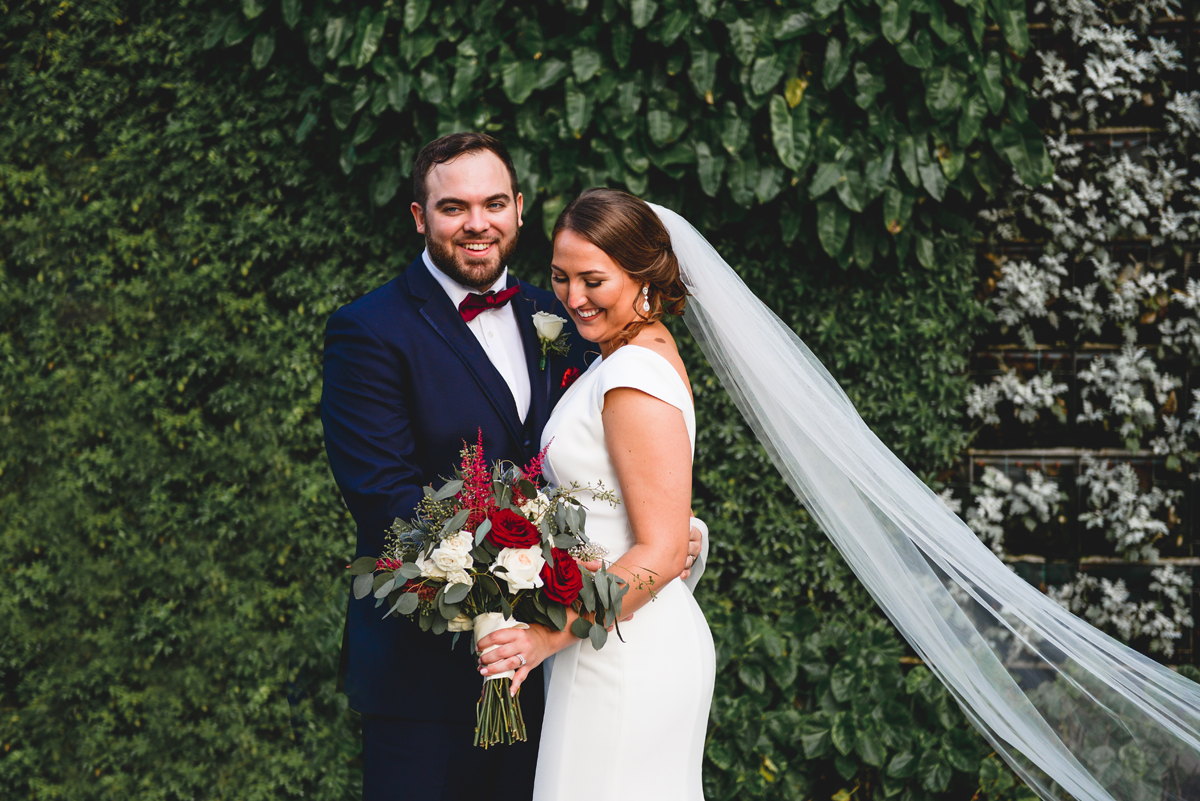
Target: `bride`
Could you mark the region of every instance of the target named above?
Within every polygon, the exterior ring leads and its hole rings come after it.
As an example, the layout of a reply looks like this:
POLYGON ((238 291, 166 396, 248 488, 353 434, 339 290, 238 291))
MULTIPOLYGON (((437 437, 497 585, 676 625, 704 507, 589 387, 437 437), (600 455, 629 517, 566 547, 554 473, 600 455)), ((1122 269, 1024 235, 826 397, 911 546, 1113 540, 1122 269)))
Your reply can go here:
POLYGON ((686 295, 669 236, 655 212, 641 200, 611 189, 587 190, 563 211, 553 232, 552 286, 584 338, 599 346, 600 355, 559 401, 543 431, 542 445, 549 443, 543 474, 552 486, 601 483, 617 490, 621 505, 590 504, 587 521, 587 535, 616 559, 608 570, 630 582, 622 612, 636 617, 622 624, 623 643, 613 636, 600 651, 570 634, 540 627, 498 632, 480 641, 479 647, 502 646, 482 657, 484 674, 518 668, 512 687, 517 688, 531 669, 546 661, 547 692, 534 793, 534 799, 613 799, 635 790, 640 798, 702 800, 701 762, 715 673, 715 651, 706 621, 688 589, 675 579, 686 567, 695 425, 690 383, 672 336, 660 320, 664 313, 681 314, 686 295))
POLYGON ((924 664, 945 684, 975 728, 1042 799, 1193 801, 1200 798, 1200 686, 1089 626, 1008 569, 944 503, 871 432, 837 384, 803 342, 755 296, 695 229, 675 213, 609 189, 586 191, 563 212, 554 231, 553 285, 585 337, 599 344, 602 355, 563 397, 546 427, 543 443, 553 437, 545 475, 552 482, 611 480, 625 501, 617 510, 590 509, 588 533, 609 549, 632 584, 625 608, 638 616, 622 629, 626 640, 596 652, 566 632, 505 630, 478 643, 503 646, 483 657, 483 671, 516 669, 518 683, 532 666, 552 658, 535 798, 613 798, 619 791, 658 798, 701 799, 700 762, 713 673, 712 639, 690 595, 660 577, 678 574, 686 541, 694 420, 685 372, 660 316, 680 312, 687 294, 685 323, 784 478, 924 664))

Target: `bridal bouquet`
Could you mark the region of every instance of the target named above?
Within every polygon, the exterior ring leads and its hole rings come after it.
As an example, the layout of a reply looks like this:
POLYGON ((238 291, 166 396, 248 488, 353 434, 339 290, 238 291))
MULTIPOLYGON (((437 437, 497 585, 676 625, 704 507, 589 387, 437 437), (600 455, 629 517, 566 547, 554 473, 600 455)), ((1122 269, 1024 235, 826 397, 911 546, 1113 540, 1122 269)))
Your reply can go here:
MULTIPOLYGON (((380 557, 361 557, 350 564, 355 598, 375 597, 376 607, 388 606, 384 616, 398 614, 412 617, 424 631, 454 634, 453 647, 462 632, 473 630, 475 641, 498 629, 537 623, 560 632, 566 627, 569 607, 581 614, 570 629, 579 638, 589 638, 597 650, 606 642, 608 628, 617 624, 628 583, 601 567, 595 572, 580 568, 574 557, 596 559, 604 553, 584 535, 586 512, 577 496, 583 492, 596 499, 618 504, 617 496, 602 486, 538 488, 545 449, 525 469, 501 463, 486 464, 481 435, 477 444, 463 449, 456 477, 437 490, 427 486, 412 521, 394 520, 380 557)), ((487 746, 527 739, 518 698, 510 695, 512 670, 487 677, 477 708, 476 745, 487 746)))

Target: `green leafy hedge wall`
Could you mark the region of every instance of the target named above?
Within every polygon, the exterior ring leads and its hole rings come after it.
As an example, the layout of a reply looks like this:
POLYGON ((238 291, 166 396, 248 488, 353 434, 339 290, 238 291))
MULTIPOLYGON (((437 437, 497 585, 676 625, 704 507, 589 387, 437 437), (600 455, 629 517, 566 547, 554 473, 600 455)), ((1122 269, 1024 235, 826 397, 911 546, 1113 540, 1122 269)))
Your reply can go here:
MULTIPOLYGON (((353 531, 324 460, 318 411, 322 325, 333 309, 397 274, 418 251, 403 179, 416 148, 436 134, 466 126, 494 131, 516 151, 530 214, 516 271, 544 282, 546 222, 580 188, 606 182, 672 205, 698 223, 753 287, 825 358, 873 427, 913 466, 934 481, 963 447, 966 352, 987 314, 975 296, 973 211, 997 176, 1016 168, 1033 181, 1048 169, 1040 137, 1029 130, 1019 69, 1025 47, 1022 6, 996 2, 720 2, 352 3, 93 0, 89 2, 0 2, 0 638, 0 795, 11 799, 355 798, 359 766, 356 719, 333 689, 353 531)), ((1024 796, 930 675, 913 659, 779 478, 680 327, 699 409, 695 507, 712 525, 714 554, 700 596, 718 642, 720 670, 704 766, 709 798, 1012 798, 1024 796)))

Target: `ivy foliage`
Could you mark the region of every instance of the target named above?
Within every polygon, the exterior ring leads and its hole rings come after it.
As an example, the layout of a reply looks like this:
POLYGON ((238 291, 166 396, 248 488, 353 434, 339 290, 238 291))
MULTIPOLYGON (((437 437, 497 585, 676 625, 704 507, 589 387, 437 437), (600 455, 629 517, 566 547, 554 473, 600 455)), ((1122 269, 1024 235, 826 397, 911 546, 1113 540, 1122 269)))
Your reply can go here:
MULTIPOLYGON (((1009 169, 1004 142, 1020 133, 1017 41, 984 38, 993 5, 816 3, 812 7, 654 4, 410 4, 363 9, 350 4, 105 0, 77 5, 40 1, 0 7, 0 53, 0 353, 0 796, 44 799, 349 798, 358 796, 357 722, 333 688, 354 531, 324 461, 318 412, 323 323, 333 310, 397 274, 420 249, 399 189, 411 157, 426 139, 460 125, 493 130, 513 146, 532 213, 514 271, 541 280, 549 249, 538 223, 582 186, 610 181, 674 206, 696 221, 741 274, 828 364, 870 423, 907 462, 934 479, 964 446, 965 355, 986 314, 975 297, 971 216, 983 175, 1009 169), (966 145, 953 145, 974 93, 993 99, 966 145)), ((699 595, 717 641, 721 666, 704 766, 710 798, 896 797, 901 799, 1020 798, 1022 792, 922 673, 903 661, 899 639, 777 475, 682 328, 678 329, 698 402, 695 506, 711 525, 714 551, 699 595)))
POLYGON ((963 221, 967 210, 954 201, 994 190, 1000 177, 1014 170, 1031 186, 1052 174, 1042 137, 1027 113, 1019 58, 1030 49, 1023 0, 789 0, 771 5, 724 0, 582 0, 513 4, 501 0, 405 1, 246 0, 214 18, 204 43, 214 48, 249 42, 242 50, 258 70, 280 64, 284 48, 305 52, 309 84, 296 99, 294 137, 301 142, 326 118, 339 130, 336 158, 344 173, 368 175, 372 201, 383 206, 394 201, 418 143, 456 130, 488 130, 502 137, 513 153, 527 203, 547 231, 569 199, 588 186, 610 184, 659 200, 715 226, 743 219, 748 211, 775 201, 784 244, 800 238, 815 252, 864 269, 894 254, 902 264, 910 253, 931 270, 940 262, 936 232, 942 227, 912 220, 914 206, 932 199, 963 221), (989 25, 1003 32, 1003 38, 985 36, 989 25))

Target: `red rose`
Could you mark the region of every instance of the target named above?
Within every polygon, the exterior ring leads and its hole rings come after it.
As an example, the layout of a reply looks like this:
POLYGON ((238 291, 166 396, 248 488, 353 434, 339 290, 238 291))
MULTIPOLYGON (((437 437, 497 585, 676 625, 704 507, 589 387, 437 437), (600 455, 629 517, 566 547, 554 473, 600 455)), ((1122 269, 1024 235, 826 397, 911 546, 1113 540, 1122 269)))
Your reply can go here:
POLYGON ((544 589, 548 598, 568 606, 574 602, 578 596, 582 587, 582 579, 579 567, 575 561, 565 549, 552 548, 554 569, 547 563, 541 570, 540 576, 544 584, 544 589))
POLYGON ((570 367, 564 372, 560 387, 560 389, 566 390, 581 374, 581 372, 578 368, 570 367))
POLYGON ((541 543, 541 535, 535 526, 525 518, 509 509, 503 509, 492 515, 490 519, 492 526, 485 538, 498 548, 514 548, 521 549, 535 547, 541 543))

